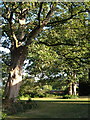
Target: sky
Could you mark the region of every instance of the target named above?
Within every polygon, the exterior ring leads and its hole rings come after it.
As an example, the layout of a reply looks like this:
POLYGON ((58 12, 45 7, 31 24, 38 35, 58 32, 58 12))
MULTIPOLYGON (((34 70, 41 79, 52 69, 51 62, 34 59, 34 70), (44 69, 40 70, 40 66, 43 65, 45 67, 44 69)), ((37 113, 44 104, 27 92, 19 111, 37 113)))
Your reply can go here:
POLYGON ((9 53, 11 51, 9 49, 2 47, 0 47, 0 52, 4 52, 9 53))

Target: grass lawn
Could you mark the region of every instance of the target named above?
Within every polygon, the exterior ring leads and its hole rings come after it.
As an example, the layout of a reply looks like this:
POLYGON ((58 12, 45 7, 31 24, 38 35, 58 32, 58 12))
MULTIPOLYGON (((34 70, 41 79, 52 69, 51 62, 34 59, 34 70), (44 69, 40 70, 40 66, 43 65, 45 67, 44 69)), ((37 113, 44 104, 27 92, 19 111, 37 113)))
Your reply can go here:
POLYGON ((57 102, 55 101, 59 102, 57 101, 62 102, 66 102, 64 101, 69 102, 71 102, 69 101, 74 102, 74 101, 77 102, 90 102, 90 98, 82 98, 70 99, 61 99, 58 97, 54 98, 32 98, 32 100, 37 101, 53 101, 57 102))
MULTIPOLYGON (((74 99, 62 99, 59 97, 47 98, 32 98, 32 100, 37 101, 64 101, 62 102, 67 101, 73 101, 77 102, 82 101, 80 102, 85 101, 89 101, 90 103, 90 96, 86 97, 81 97, 74 99)), ((28 97, 22 97, 19 99, 24 100, 28 100, 28 97)))
POLYGON ((49 98, 49 101, 45 101, 45 99, 40 101, 40 99, 37 100, 36 98, 37 107, 26 111, 27 112, 20 113, 10 116, 7 117, 7 120, 17 120, 15 119, 19 118, 19 120, 22 120, 23 118, 27 119, 25 118, 88 118, 88 111, 89 113, 88 108, 90 107, 90 103, 84 101, 86 100, 81 101, 83 102, 73 102, 73 100, 71 101, 67 101, 63 102, 58 100, 59 101, 53 101, 51 98, 51 102, 49 98))

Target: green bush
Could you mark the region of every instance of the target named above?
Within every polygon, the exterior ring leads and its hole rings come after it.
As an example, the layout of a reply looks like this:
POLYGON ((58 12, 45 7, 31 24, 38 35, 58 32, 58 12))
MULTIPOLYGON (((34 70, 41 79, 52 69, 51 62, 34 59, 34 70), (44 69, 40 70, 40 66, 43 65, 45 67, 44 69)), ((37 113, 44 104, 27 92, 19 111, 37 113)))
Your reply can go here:
POLYGON ((46 94, 45 98, 46 97, 51 97, 49 98, 53 97, 56 97, 56 95, 47 93, 46 94))
MULTIPOLYGON (((23 112, 29 109, 33 109, 31 108, 35 106, 36 108, 36 103, 34 102, 30 99, 27 101, 23 101, 11 102, 13 103, 8 102, 8 106, 7 104, 3 105, 4 106, 3 111, 4 112, 9 115, 15 114, 21 112, 23 112), (34 106, 34 104, 35 104, 35 105, 34 106)), ((3 116, 4 116, 4 115, 3 114, 3 116)))
POLYGON ((2 116, 1 120, 6 120, 7 114, 3 112, 2 111, 2 116))
POLYGON ((75 99, 79 97, 76 95, 65 95, 64 94, 63 99, 75 99))

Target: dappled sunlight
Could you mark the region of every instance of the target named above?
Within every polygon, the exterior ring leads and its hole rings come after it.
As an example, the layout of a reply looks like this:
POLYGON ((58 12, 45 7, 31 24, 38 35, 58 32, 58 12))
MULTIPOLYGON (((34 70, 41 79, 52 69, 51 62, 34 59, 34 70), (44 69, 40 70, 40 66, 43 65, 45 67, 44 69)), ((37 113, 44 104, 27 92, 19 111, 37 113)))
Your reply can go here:
POLYGON ((3 115, 7 114, 5 117, 12 120, 18 119, 37 118, 88 118, 88 106, 90 106, 90 89, 90 80, 89 82, 90 74, 90 69, 89 65, 90 53, 89 37, 90 19, 90 3, 84 2, 40 2, 22 2, 16 1, 18 2, 2 2, 1 8, 2 8, 2 35, 1 39, 2 45, 0 48, 0 53, 2 57, 1 61, 2 65, 2 78, 4 84, 0 86, 4 89, 2 90, 3 102, 3 115))

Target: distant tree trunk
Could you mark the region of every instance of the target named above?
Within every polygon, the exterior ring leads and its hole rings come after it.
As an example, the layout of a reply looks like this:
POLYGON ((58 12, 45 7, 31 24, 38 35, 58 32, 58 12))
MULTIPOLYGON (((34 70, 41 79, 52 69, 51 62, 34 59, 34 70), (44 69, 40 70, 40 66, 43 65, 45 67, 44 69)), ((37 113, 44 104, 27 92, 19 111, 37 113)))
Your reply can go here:
POLYGON ((72 95, 72 82, 70 82, 68 90, 69 95, 72 95))
POLYGON ((73 95, 76 95, 76 88, 77 86, 75 82, 73 84, 73 95))
POLYGON ((5 90, 5 98, 10 99, 11 99, 11 98, 15 100, 17 98, 21 84, 22 80, 22 67, 24 63, 25 58, 26 60, 27 52, 27 47, 23 46, 19 46, 21 47, 16 48, 11 51, 11 65, 9 69, 9 75, 5 90))
POLYGON ((90 67, 88 70, 88 80, 90 83, 90 67))
POLYGON ((74 70, 73 77, 74 77, 73 88, 72 87, 73 91, 72 89, 73 93, 71 94, 76 95, 76 88, 77 86, 75 80, 76 82, 76 72, 74 70))

